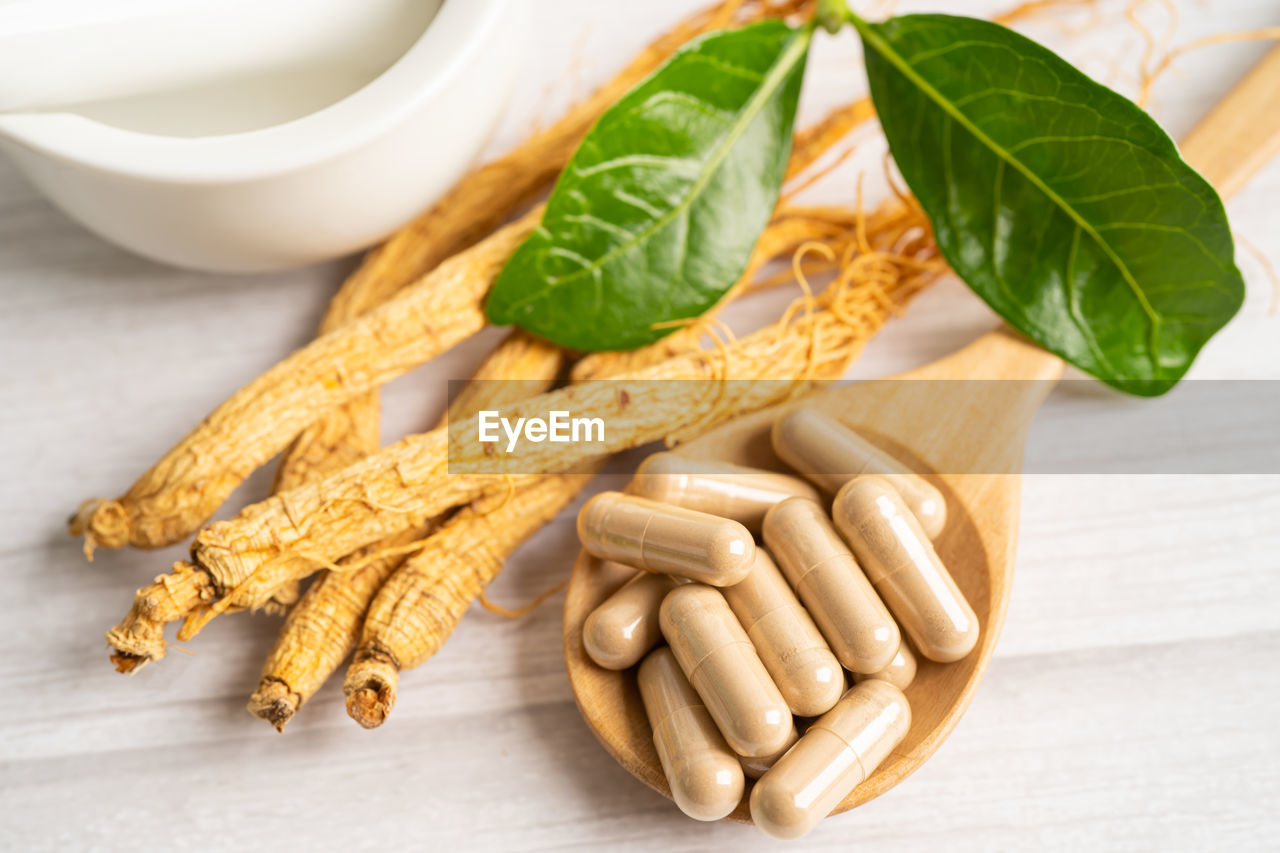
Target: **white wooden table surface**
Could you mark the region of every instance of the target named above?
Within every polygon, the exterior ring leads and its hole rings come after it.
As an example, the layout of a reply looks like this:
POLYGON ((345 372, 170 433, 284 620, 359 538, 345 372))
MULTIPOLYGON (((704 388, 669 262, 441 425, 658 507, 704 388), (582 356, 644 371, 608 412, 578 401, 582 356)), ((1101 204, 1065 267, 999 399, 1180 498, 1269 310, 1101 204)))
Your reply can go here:
MULTIPOLYGON (((126 610, 134 590, 183 553, 104 552, 89 566, 63 528, 64 518, 86 496, 115 494, 227 394, 305 341, 350 261, 273 276, 224 278, 170 270, 127 255, 86 234, 43 201, 6 162, 0 162, 0 709, 0 849, 565 849, 764 849, 770 842, 747 827, 695 824, 613 764, 575 711, 560 656, 558 597, 526 618, 510 622, 475 608, 439 657, 404 678, 398 705, 384 729, 366 733, 346 718, 335 678, 280 736, 243 710, 278 622, 262 615, 223 617, 181 653, 124 679, 108 665, 102 635, 126 610)), ((797 848, 894 850, 1275 849, 1280 840, 1280 521, 1280 477, 1028 477, 1016 584, 1002 645, 971 710, 935 758, 898 788, 851 814, 825 823, 797 848)), ((640 4, 540 0, 534 56, 493 151, 516 143, 534 119, 550 117, 697 0, 649 0, 640 4)), ((993 323, 988 311, 956 283, 927 293, 869 348, 856 373, 877 376, 945 354, 993 323)), ((1273 293, 1259 263, 1241 252, 1251 293, 1236 322, 1206 349, 1193 374, 1198 377, 1280 378, 1280 320, 1269 314, 1273 293)), ((1265 50, 1246 44, 1194 55, 1157 89, 1153 109, 1175 134, 1183 133, 1265 50)), ((430 422, 441 406, 446 378, 460 378, 496 338, 491 334, 393 385, 386 394, 388 439, 430 422)), ((520 552, 490 592, 499 602, 523 602, 567 574, 576 548, 568 512, 520 552)), ((1113 0, 1104 0, 1102 17, 1082 36, 1043 26, 1033 31, 1100 76, 1133 68, 1141 46, 1113 0)), ((1280 162, 1229 204, 1235 228, 1275 263, 1280 263, 1280 162)), ((1205 32, 1280 24, 1274 0, 1181 0, 1180 42, 1205 32)), ((849 37, 843 47, 822 46, 808 75, 805 116, 861 91, 849 37)), ((853 172, 846 168, 819 190, 829 200, 851 199, 853 172)), ((236 494, 231 509, 264 494, 269 478, 261 473, 236 494)), ((776 296, 737 312, 742 323, 777 310, 776 296)), ((1002 6, 977 0, 940 5, 978 15, 1002 6)), ((871 143, 859 165, 877 172, 879 153, 871 143)))

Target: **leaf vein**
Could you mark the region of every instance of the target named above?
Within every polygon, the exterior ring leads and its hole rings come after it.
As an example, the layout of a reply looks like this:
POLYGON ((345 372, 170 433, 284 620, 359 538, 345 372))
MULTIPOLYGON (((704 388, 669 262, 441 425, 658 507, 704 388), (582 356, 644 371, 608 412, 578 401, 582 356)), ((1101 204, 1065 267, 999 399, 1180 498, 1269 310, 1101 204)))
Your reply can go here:
POLYGON ((752 96, 732 130, 715 148, 704 171, 686 193, 680 203, 665 214, 655 210, 650 213, 656 220, 631 240, 612 249, 593 263, 595 269, 605 266, 616 257, 645 241, 664 228, 677 216, 683 213, 707 185, 723 163, 737 141, 782 83, 804 52, 810 39, 811 31, 806 29, 796 34, 761 86, 752 96))
MULTIPOLYGON (((922 92, 954 120, 1001 158, 1006 160, 1032 184, 1066 212, 1076 224, 1094 239, 1121 275, 1143 311, 1148 317, 1152 326, 1150 340, 1154 344, 1156 332, 1159 326, 1159 314, 1149 302, 1130 270, 1115 250, 1080 213, 1019 159, 1015 157, 984 132, 959 109, 918 73, 915 68, 893 49, 878 32, 866 24, 858 28, 866 41, 875 48, 922 92)), ((1154 347, 1150 352, 1154 366, 1158 368, 1154 347)), ((965 43, 956 41, 952 47, 965 43)))
POLYGON ((635 167, 653 167, 684 174, 697 173, 698 163, 688 158, 676 158, 659 155, 631 154, 602 161, 587 167, 578 169, 574 173, 575 177, 584 178, 624 168, 635 167))

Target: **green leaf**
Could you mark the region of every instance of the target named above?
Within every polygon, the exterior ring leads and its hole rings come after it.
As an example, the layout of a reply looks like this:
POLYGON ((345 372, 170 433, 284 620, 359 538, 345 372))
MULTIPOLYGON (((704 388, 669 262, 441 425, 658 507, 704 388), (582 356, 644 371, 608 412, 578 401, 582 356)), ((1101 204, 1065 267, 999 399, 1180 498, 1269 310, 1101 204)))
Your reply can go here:
POLYGON ((584 139, 552 192, 541 225, 511 257, 494 285, 485 307, 491 323, 513 324, 565 346, 590 351, 630 349, 653 341, 672 331, 654 324, 697 316, 712 306, 742 273, 777 200, 790 151, 793 124, 812 28, 794 29, 775 19, 738 30, 714 33, 690 43, 608 110, 584 139))
POLYGON ((916 14, 873 25, 850 15, 863 40, 872 95, 896 163, 931 220, 943 255, 971 288, 1012 325, 1054 353, 1121 390, 1146 396, 1165 393, 1183 376, 1204 344, 1231 319, 1243 302, 1244 284, 1235 263, 1232 237, 1220 197, 1180 156, 1172 140, 1136 105, 1094 81, 1045 48, 997 24, 961 17, 916 14))

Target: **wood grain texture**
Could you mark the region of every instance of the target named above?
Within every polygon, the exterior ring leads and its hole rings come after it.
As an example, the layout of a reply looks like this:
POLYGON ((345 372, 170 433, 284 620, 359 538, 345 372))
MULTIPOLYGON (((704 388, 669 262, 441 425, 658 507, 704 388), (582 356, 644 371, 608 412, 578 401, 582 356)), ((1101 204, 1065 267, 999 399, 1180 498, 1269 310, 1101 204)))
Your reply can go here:
POLYGON ((1234 195, 1257 172, 1280 152, 1280 47, 1276 47, 1231 92, 1180 145, 1183 155, 1225 196, 1234 195))
MULTIPOLYGON (((221 400, 307 340, 350 262, 267 276, 232 278, 173 271, 120 253, 65 220, 0 160, 0 578, 0 682, 0 849, 202 850, 348 851, 366 849, 761 851, 780 847, 746 826, 694 823, 623 770, 597 742, 575 708, 561 650, 558 599, 513 623, 475 607, 436 659, 403 679, 394 719, 376 733, 362 731, 347 718, 336 682, 319 691, 281 736, 248 715, 243 706, 281 623, 271 617, 234 615, 210 625, 192 656, 178 654, 130 679, 112 673, 100 638, 141 586, 184 551, 101 553, 90 567, 62 529, 67 507, 86 494, 111 494, 221 400)), ((1270 850, 1280 835, 1280 740, 1274 714, 1280 699, 1280 477, 1025 477, 1016 576, 1002 638, 970 709, 933 759, 894 790, 820 827, 794 849, 819 851, 1164 850, 1270 850)), ((553 117, 699 0, 652 0, 641 5, 545 0, 530 64, 495 152, 523 137, 536 117, 553 117)), ((945 282, 916 300, 907 316, 886 328, 854 368, 859 377, 890 375, 952 353, 994 323, 991 314, 958 284, 945 282)), ((1280 379, 1280 321, 1269 313, 1274 293, 1254 260, 1240 253, 1251 290, 1244 310, 1197 362, 1194 378, 1280 379)), ((1180 137, 1267 51, 1249 44, 1188 57, 1155 93, 1156 114, 1180 137)), ((447 379, 464 379, 501 336, 489 334, 385 389, 384 439, 393 440, 443 412, 447 379)), ((575 552, 574 506, 525 545, 491 590, 493 601, 518 606, 566 577, 575 552)), ((1280 166, 1272 162, 1229 204, 1234 226, 1274 262, 1280 264, 1280 166)), ((810 69, 804 112, 811 121, 858 89, 855 47, 823 39, 810 69)), ((1201 5, 1181 0, 1180 42, 1208 32, 1280 24, 1273 2, 1242 0, 1201 5)), ((1106 3, 1100 31, 1076 42, 1045 26, 1034 31, 1104 78, 1110 57, 1134 55, 1132 33, 1106 3)), ((725 316, 737 328, 751 328, 793 295, 781 291, 735 305, 725 316)), ((845 168, 824 183, 814 200, 847 204, 854 172, 845 168)), ((240 488, 221 517, 269 490, 269 471, 240 488)), ((951 10, 982 15, 1007 5, 996 0, 956 0, 951 10)), ((868 143, 851 166, 878 176, 881 150, 868 143)), ((1036 422, 1069 412, 1073 401, 1051 394, 1036 422)), ((600 477, 592 490, 622 486, 622 474, 600 477)), ((902 12, 931 8, 904 0, 902 12)))

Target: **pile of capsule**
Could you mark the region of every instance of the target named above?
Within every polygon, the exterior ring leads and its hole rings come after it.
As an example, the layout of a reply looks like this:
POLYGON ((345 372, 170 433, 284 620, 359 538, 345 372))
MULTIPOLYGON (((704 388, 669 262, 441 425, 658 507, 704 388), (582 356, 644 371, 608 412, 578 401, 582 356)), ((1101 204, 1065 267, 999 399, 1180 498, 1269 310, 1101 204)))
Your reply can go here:
POLYGON ((980 632, 976 617, 930 542, 945 527, 946 503, 933 486, 836 420, 812 409, 797 408, 778 419, 771 438, 777 455, 814 485, 835 496, 830 507, 809 482, 789 475, 659 453, 645 460, 625 493, 605 492, 588 501, 578 517, 578 535, 589 554, 640 570, 586 618, 583 647, 598 665, 616 671, 639 664, 638 683, 660 761, 677 806, 695 820, 718 820, 740 803, 748 777, 756 779, 748 802, 753 823, 775 838, 796 838, 808 832, 881 764, 905 738, 912 717, 905 691, 917 672, 916 652, 933 662, 955 662, 973 650, 980 632))

